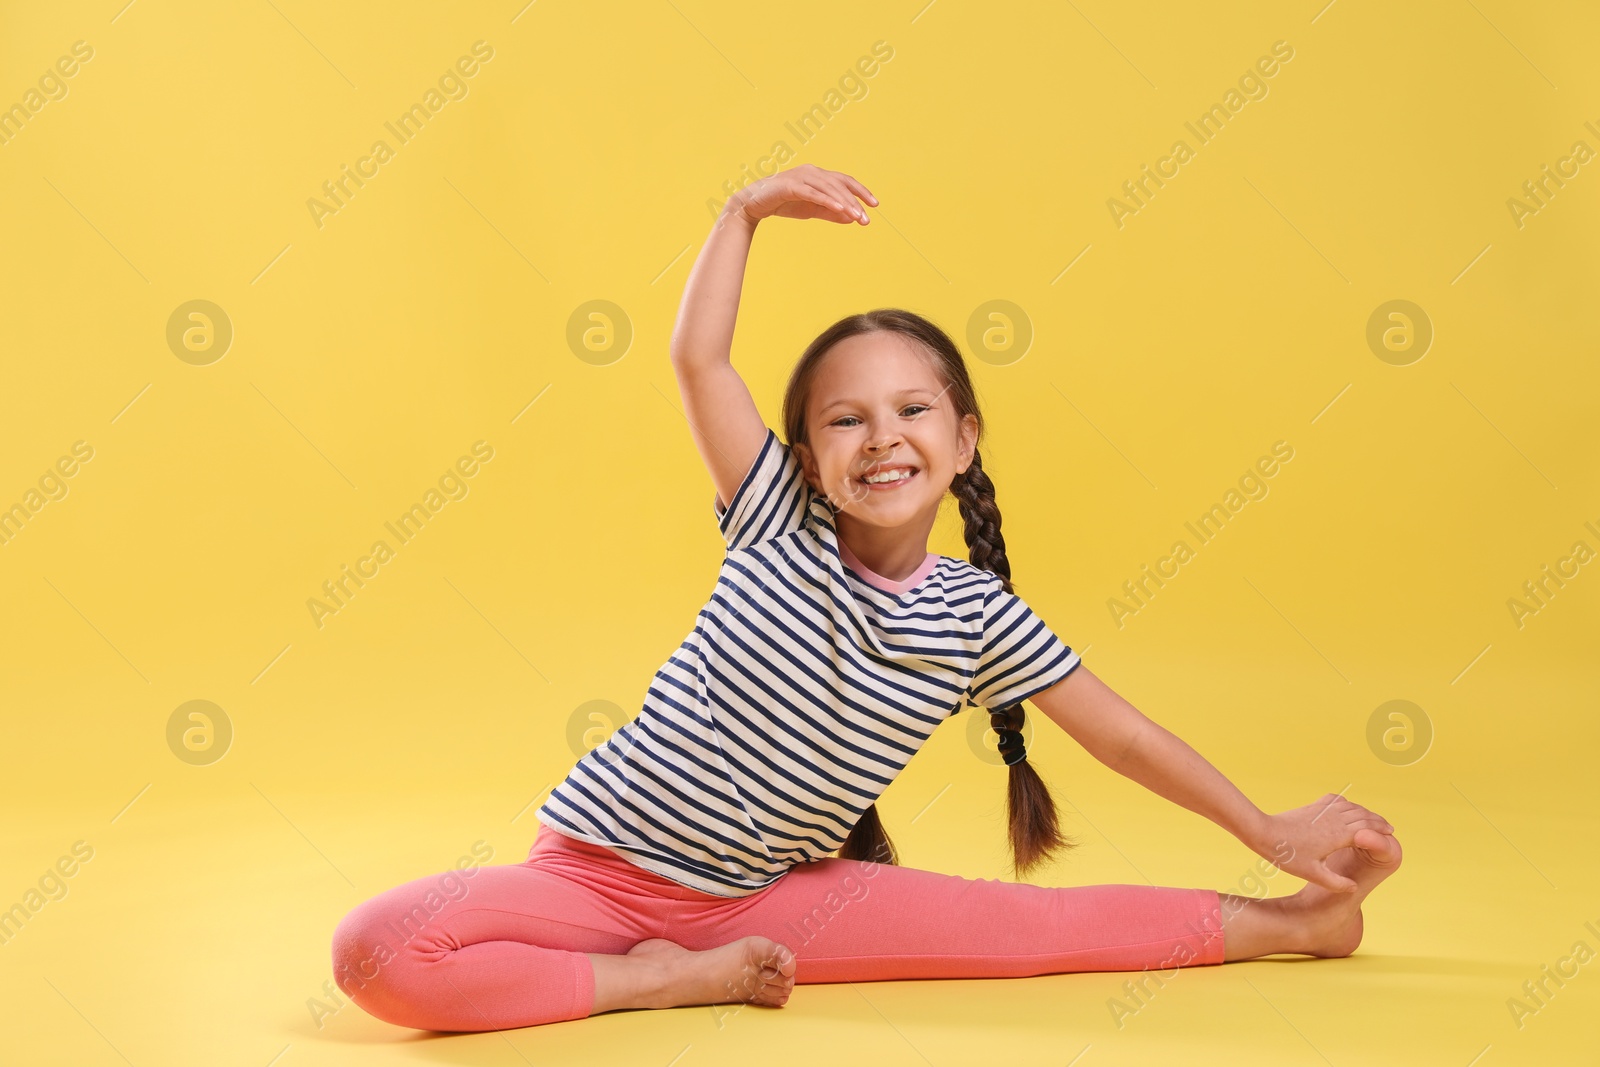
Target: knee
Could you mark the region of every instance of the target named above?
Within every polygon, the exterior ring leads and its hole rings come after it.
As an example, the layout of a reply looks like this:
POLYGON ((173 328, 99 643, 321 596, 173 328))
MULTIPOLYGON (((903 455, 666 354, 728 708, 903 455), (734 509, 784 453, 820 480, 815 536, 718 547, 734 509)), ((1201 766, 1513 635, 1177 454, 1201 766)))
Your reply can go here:
POLYGON ((331 958, 335 983, 343 994, 369 1014, 384 1021, 405 1026, 415 1026, 413 1011, 409 1010, 404 971, 408 964, 404 944, 393 939, 379 898, 366 901, 349 912, 337 925, 332 937, 331 958))

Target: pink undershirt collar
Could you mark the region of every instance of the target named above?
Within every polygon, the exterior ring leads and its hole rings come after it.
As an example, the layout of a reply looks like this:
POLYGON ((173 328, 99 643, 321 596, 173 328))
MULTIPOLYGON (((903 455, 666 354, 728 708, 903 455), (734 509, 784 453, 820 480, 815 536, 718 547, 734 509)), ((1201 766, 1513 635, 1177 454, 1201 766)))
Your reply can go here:
POLYGON ((921 565, 903 581, 894 581, 867 568, 855 555, 843 541, 837 541, 842 561, 871 585, 890 593, 901 594, 911 590, 936 569, 940 558, 938 554, 929 552, 921 565))

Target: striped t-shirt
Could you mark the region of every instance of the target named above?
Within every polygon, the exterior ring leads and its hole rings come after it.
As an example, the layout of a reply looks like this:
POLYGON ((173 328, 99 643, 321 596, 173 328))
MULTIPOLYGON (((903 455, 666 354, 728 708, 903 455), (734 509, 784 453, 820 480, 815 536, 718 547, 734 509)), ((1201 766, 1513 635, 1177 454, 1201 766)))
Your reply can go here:
POLYGON ((764 888, 794 864, 822 859, 837 851, 854 826, 942 721, 968 705, 994 708, 1026 699, 1067 677, 1080 657, 993 573, 956 558, 929 553, 919 569, 900 583, 869 572, 837 538, 833 505, 806 482, 797 458, 770 428, 756 459, 725 510, 712 509, 728 546, 715 589, 688 637, 657 672, 640 714, 582 757, 537 812, 540 821, 565 834, 613 849, 638 866, 708 894, 738 898, 764 888))

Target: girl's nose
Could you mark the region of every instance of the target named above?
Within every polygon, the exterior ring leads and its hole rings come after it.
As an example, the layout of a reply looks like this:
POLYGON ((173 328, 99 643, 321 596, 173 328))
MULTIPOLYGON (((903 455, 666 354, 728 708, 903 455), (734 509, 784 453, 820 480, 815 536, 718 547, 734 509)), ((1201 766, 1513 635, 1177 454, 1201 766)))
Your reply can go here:
POLYGON ((896 434, 892 434, 879 438, 876 444, 869 445, 869 450, 876 454, 881 454, 899 446, 902 442, 900 435, 896 434))

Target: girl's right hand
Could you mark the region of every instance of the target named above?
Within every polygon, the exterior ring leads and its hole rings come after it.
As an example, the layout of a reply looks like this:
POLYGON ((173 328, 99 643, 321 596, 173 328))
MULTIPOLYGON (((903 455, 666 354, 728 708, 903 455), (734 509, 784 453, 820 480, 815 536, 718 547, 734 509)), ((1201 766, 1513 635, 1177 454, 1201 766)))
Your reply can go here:
POLYGON ((857 196, 872 206, 878 206, 878 200, 863 185, 847 174, 823 169, 810 164, 803 164, 756 181, 733 195, 724 208, 725 213, 736 212, 752 224, 772 215, 801 219, 820 218, 841 223, 856 221, 864 225, 869 222, 866 212, 857 202, 857 196))
POLYGON ((1382 837, 1393 837, 1394 826, 1376 813, 1347 799, 1341 794, 1326 794, 1318 801, 1300 808, 1268 816, 1254 846, 1260 855, 1272 861, 1279 869, 1335 892, 1353 891, 1358 887, 1356 881, 1329 868, 1325 860, 1334 852, 1347 847, 1388 854, 1395 846, 1392 840, 1385 842, 1382 837), (1368 833, 1365 845, 1358 834, 1368 833))

